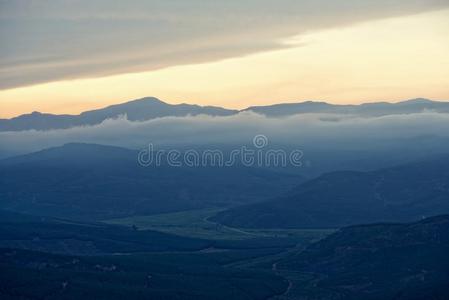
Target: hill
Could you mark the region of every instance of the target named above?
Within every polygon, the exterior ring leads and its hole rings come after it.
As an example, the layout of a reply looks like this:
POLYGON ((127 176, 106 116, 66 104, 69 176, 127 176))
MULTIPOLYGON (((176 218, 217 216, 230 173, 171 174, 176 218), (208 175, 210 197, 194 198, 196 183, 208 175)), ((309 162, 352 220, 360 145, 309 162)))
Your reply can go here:
POLYGON ((186 167, 172 167, 167 165, 143 167, 137 163, 137 151, 121 148, 88 144, 68 144, 66 145, 0 161, 0 208, 31 214, 81 220, 94 220, 169 212, 208 207, 224 207, 237 204, 263 200, 283 193, 294 186, 302 177, 260 168, 250 168, 241 166, 192 168, 186 167))
POLYGON ((422 299, 446 300, 449 293, 449 220, 449 215, 427 218, 419 222, 404 224, 379 224, 356 226, 344 228, 324 239, 307 247, 304 251, 290 255, 278 263, 278 268, 290 272, 292 286, 288 295, 295 299, 349 299, 365 299, 369 300, 380 299, 388 300, 393 299, 401 300, 422 299))
POLYGON ((370 172, 362 172, 342 171, 325 174, 298 186, 286 196, 263 202, 234 208, 218 214, 213 220, 233 227, 264 228, 337 228, 345 226, 366 223, 389 221, 412 221, 420 218, 449 212, 449 160, 447 156, 433 159, 370 172))

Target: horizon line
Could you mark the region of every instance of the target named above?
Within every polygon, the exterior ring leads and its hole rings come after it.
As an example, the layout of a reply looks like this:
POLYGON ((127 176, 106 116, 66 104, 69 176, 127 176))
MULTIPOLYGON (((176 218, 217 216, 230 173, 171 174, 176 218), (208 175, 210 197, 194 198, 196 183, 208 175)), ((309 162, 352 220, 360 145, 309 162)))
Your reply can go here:
POLYGON ((431 102, 449 103, 449 100, 439 100, 423 97, 419 97, 394 101, 378 100, 356 103, 333 103, 332 101, 315 99, 311 100, 294 100, 291 102, 287 101, 275 102, 264 105, 252 105, 241 109, 237 108, 229 108, 224 106, 210 105, 202 105, 184 102, 178 102, 162 100, 155 96, 144 96, 146 97, 128 100, 96 108, 94 107, 90 109, 81 111, 77 114, 65 113, 54 113, 36 110, 25 113, 19 114, 9 117, 0 117, 0 120, 10 120, 21 116, 34 114, 38 113, 38 114, 62 116, 64 115, 69 116, 78 116, 86 112, 104 109, 115 106, 123 105, 128 103, 152 99, 159 101, 165 104, 174 106, 179 105, 189 105, 193 106, 196 105, 202 107, 213 107, 240 112, 246 111, 252 108, 269 107, 279 105, 289 105, 309 103, 321 103, 336 106, 359 106, 369 104, 378 104, 382 103, 387 104, 396 104, 419 100, 423 100, 431 102))

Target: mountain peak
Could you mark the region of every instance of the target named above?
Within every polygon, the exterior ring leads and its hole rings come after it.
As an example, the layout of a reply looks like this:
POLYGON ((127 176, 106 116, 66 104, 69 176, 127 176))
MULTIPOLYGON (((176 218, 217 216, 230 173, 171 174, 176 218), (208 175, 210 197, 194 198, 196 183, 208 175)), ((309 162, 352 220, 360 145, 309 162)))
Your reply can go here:
POLYGON ((156 103, 169 105, 171 105, 155 97, 151 97, 151 96, 149 97, 145 97, 127 102, 121 104, 117 104, 120 105, 134 103, 156 103))
POLYGON ((407 104, 430 104, 436 102, 429 99, 423 98, 415 98, 413 99, 412 99, 400 102, 400 103, 407 104))

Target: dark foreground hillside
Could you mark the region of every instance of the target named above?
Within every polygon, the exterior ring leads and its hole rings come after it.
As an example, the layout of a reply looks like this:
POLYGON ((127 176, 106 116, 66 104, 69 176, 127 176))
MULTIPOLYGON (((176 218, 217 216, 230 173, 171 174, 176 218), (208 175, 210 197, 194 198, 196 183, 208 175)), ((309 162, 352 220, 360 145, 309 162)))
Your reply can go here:
POLYGON ((256 270, 229 267, 232 263, 278 254, 293 246, 298 242, 287 240, 260 239, 239 241, 208 241, 146 230, 136 230, 130 227, 97 223, 83 223, 66 220, 40 217, 14 213, 0 210, 0 299, 56 299, 112 300, 117 299, 264 299, 280 294, 287 288, 287 281, 269 268, 256 270))
POLYGON ((288 257, 278 263, 278 268, 289 272, 293 285, 289 293, 290 299, 357 299, 410 300, 449 299, 449 216, 442 216, 429 218, 419 222, 406 224, 380 224, 356 226, 345 228, 317 243, 310 245, 306 250, 288 257))
POLYGON ((419 222, 404 224, 377 224, 346 227, 323 239, 311 244, 316 239, 295 237, 287 238, 250 238, 242 240, 202 240, 121 226, 95 223, 83 223, 0 211, 0 299, 133 299, 261 299, 354 300, 363 299, 436 300, 449 299, 449 216, 432 217, 419 222))
POLYGON ((190 299, 194 300, 209 299, 266 299, 282 292, 286 287, 286 281, 275 275, 270 270, 262 271, 252 271, 224 267, 225 263, 211 255, 196 253, 163 253, 105 256, 64 256, 24 250, 0 249, 0 299, 86 299, 98 300, 129 299, 190 299))

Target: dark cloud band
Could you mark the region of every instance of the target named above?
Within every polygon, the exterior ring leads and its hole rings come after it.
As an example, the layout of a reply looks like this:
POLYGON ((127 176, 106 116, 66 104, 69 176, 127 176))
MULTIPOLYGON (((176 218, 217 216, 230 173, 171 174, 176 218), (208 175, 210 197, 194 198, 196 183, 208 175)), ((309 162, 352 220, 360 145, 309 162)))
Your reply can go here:
POLYGON ((158 0, 146 1, 108 1, 104 0, 90 1, 4 1, 0 2, 0 89, 4 89, 57 80, 101 76, 130 72, 147 71, 175 65, 211 61, 277 48, 288 47, 281 40, 291 36, 314 30, 351 24, 356 22, 439 9, 449 6, 449 2, 445 0, 422 0, 404 1, 382 0, 352 0, 340 1, 318 0, 276 0, 202 1, 197 0, 167 1, 158 0))

